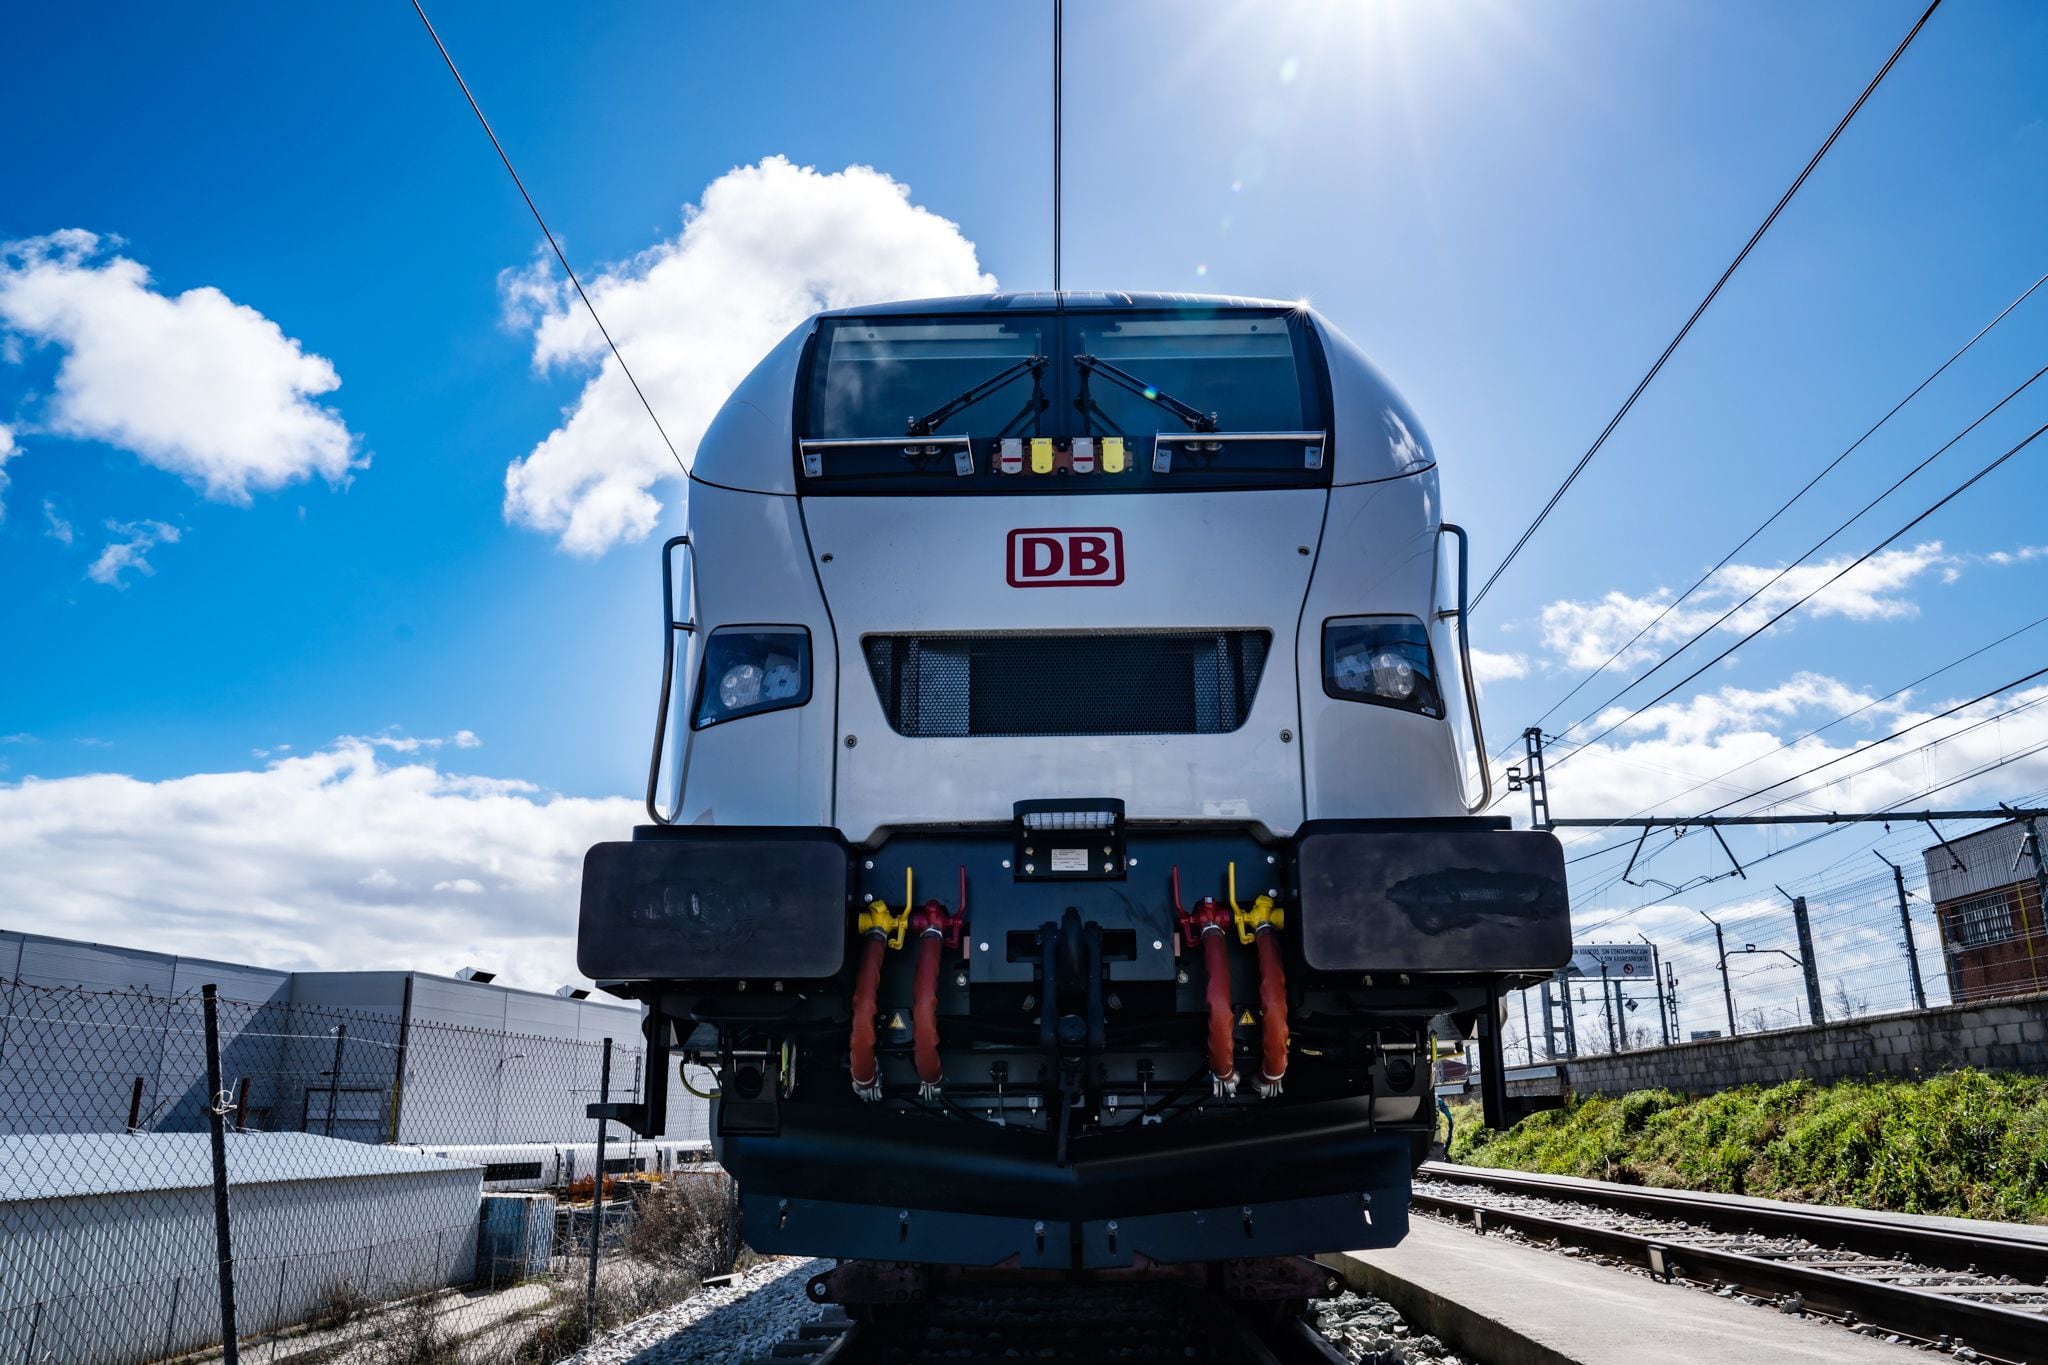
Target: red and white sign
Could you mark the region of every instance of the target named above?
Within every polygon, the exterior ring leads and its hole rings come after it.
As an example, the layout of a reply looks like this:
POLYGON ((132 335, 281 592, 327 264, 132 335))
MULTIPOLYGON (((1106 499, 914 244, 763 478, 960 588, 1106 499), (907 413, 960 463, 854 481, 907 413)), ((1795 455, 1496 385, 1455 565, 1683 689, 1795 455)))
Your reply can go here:
POLYGON ((1007 582, 1014 588, 1049 587, 1118 586, 1124 581, 1123 544, 1120 529, 1112 527, 1084 527, 1076 528, 1022 528, 1009 531, 1007 547, 1007 582))

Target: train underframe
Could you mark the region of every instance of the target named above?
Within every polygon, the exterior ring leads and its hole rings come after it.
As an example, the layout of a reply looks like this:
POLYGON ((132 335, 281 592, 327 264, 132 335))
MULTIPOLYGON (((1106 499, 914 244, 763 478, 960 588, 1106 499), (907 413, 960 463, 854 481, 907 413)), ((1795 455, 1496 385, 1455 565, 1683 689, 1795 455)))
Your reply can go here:
POLYGON ((1542 978, 1568 953, 1568 921, 1557 841, 1486 819, 1310 822, 1284 840, 1233 822, 1125 823, 1120 802, 1021 803, 1009 826, 898 830, 871 847, 847 847, 833 832, 646 826, 632 842, 598 846, 587 865, 579 959, 610 989, 648 1003, 649 1070, 642 1103, 608 1110, 646 1132, 680 1061, 715 1071, 714 1146, 739 1183, 743 1238, 756 1249, 885 1264, 1123 1273, 1187 1263, 1235 1264, 1397 1243, 1406 1231, 1409 1178, 1434 1133, 1433 1040, 1476 1037, 1493 1099, 1500 1086, 1498 1001, 1504 990, 1542 978))

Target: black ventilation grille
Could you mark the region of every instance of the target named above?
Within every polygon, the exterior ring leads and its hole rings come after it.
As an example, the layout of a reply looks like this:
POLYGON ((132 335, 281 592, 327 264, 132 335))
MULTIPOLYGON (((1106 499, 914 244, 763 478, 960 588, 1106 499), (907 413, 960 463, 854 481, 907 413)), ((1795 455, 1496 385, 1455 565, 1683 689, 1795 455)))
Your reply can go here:
POLYGON ((868 665, 883 709, 895 732, 910 737, 1029 736, 1036 737, 1230 733, 1248 718, 1272 637, 1265 630, 1176 630, 1135 633, 959 634, 877 635, 863 639, 868 665))

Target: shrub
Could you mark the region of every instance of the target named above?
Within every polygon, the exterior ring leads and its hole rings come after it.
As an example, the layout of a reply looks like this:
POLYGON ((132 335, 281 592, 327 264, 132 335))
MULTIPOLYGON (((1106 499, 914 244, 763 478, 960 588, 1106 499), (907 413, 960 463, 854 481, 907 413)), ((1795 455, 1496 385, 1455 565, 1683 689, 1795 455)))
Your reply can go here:
POLYGON ((1587 1097, 1562 1109, 1538 1113, 1500 1134, 1481 1130, 1476 1105, 1461 1115, 1452 1159, 1478 1165, 1888 1210, 2022 1221, 2048 1221, 2048 1079, 1965 1070, 1921 1080, 1873 1079, 1820 1086, 1801 1080, 1770 1087, 1742 1087, 1691 1100, 1663 1090, 1635 1092, 1619 1099, 1587 1097))

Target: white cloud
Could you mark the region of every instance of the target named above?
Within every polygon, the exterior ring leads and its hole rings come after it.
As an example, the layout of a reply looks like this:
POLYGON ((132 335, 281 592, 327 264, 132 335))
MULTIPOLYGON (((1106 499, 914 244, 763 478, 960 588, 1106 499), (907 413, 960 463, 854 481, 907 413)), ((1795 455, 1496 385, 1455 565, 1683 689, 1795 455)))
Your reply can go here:
POLYGON ((444 773, 425 761, 388 761, 366 740, 346 739, 318 752, 274 761, 260 770, 207 773, 152 782, 118 774, 0 783, 0 902, 42 931, 77 938, 289 968, 416 968, 449 973, 483 943, 507 983, 547 989, 571 977, 581 860, 590 843, 627 836, 639 806, 626 797, 595 800, 539 794, 527 783, 444 773), (471 887, 490 887, 489 897, 462 893, 471 887))
POLYGON ((483 884, 471 878, 458 878, 435 883, 433 888, 434 892, 448 892, 466 895, 477 895, 484 891, 483 884))
POLYGON ((66 545, 72 544, 75 538, 75 532, 71 523, 60 515, 51 501, 46 499, 42 505, 46 521, 46 535, 66 545))
MULTIPOLYGON (((459 749, 469 749, 481 746, 481 741, 471 730, 463 729, 448 737, 412 736, 399 733, 394 728, 373 736, 350 736, 345 738, 375 747, 409 755, 430 752, 449 746, 459 749)), ((275 747, 278 753, 289 751, 292 746, 286 743, 275 747)))
MULTIPOLYGON (((865 165, 827 174, 772 157, 721 175, 685 213, 681 233, 586 281, 587 291, 683 458, 690 459, 706 426, 731 389, 792 326, 818 310, 868 302, 992 290, 996 281, 979 270, 974 247, 953 223, 909 202, 908 187, 865 165)), ((504 509, 507 520, 556 535, 562 548, 589 556, 650 533, 663 507, 650 490, 681 475, 580 301, 542 260, 500 279, 509 319, 533 333, 535 367, 594 372, 559 428, 507 469, 504 509)))
POLYGON ((1525 656, 1511 652, 1498 653, 1473 647, 1470 652, 1472 668, 1475 679, 1482 685, 1496 681, 1525 678, 1530 673, 1529 662, 1525 656))
POLYGON ((144 576, 154 575, 155 570, 145 556, 159 544, 175 544, 182 538, 178 528, 156 521, 146 520, 130 523, 108 521, 107 529, 127 539, 109 542, 87 570, 87 576, 97 583, 124 589, 129 583, 121 575, 130 569, 144 576))
POLYGON ((1711 627, 1732 634, 1750 632, 1809 593, 1817 594, 1800 610, 1811 617, 1838 616, 1858 621, 1916 616, 1918 607, 1901 593, 1929 570, 1953 571, 1960 562, 1937 541, 1879 553, 1843 575, 1839 582, 1821 587, 1854 560, 1847 555, 1782 571, 1771 566, 1731 564, 1716 573, 1685 602, 1657 620, 1674 595, 1668 588, 1640 598, 1615 590, 1594 601, 1565 600, 1551 603, 1540 614, 1545 646, 1571 669, 1594 669, 1627 645, 1618 662, 1623 667, 1655 657, 1665 649, 1711 627), (1714 622, 1739 604, 1724 623, 1714 622), (1628 643, 1639 631, 1645 631, 1640 640, 1628 643))
POLYGON ((20 452, 12 428, 4 424, 0 424, 0 520, 4 520, 5 513, 4 496, 9 480, 5 470, 6 462, 20 452))
POLYGON ((179 475, 220 501, 247 505, 251 489, 270 490, 317 474, 338 485, 366 461, 355 457, 355 439, 334 411, 312 400, 337 388, 340 381, 330 361, 306 352, 270 319, 209 286, 170 296, 153 289, 148 270, 90 232, 74 229, 0 245, 0 329, 64 351, 43 425, 56 434, 100 440, 134 452, 146 463, 179 475))

